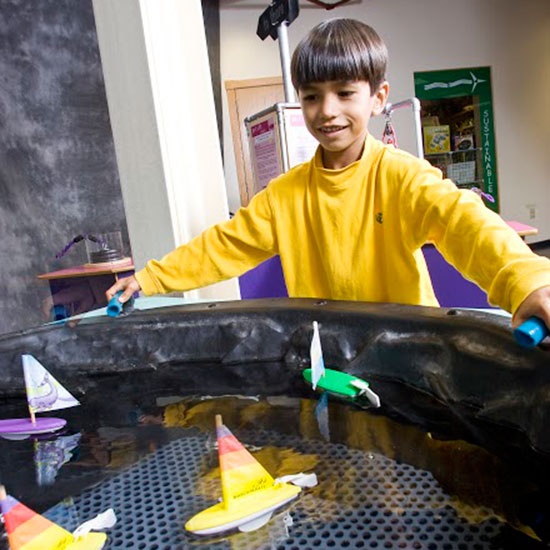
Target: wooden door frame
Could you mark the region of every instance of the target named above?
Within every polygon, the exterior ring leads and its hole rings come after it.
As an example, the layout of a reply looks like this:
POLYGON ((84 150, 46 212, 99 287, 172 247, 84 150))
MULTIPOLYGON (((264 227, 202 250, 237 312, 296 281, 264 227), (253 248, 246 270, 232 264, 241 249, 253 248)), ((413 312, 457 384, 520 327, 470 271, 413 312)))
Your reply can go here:
POLYGON ((246 136, 246 130, 244 126, 244 117, 240 117, 237 98, 238 91, 243 89, 267 87, 280 85, 284 95, 283 80, 280 76, 278 77, 270 77, 242 80, 229 80, 225 81, 225 86, 227 97, 231 131, 234 149, 239 190, 241 205, 246 206, 254 194, 252 172, 248 142, 243 143, 242 135, 246 136))

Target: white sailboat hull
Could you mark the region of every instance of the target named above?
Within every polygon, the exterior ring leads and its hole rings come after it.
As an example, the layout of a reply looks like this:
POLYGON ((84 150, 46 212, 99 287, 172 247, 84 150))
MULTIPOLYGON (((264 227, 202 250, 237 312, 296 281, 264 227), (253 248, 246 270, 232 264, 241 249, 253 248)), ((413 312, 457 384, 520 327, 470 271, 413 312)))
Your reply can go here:
MULTIPOLYGON (((214 535, 236 529, 245 532, 253 531, 261 527, 267 523, 275 511, 289 503, 297 497, 298 493, 284 500, 248 515, 244 515, 236 519, 230 520, 224 523, 206 528, 193 529, 186 526, 187 530, 198 535, 214 535)), ((205 512, 221 505, 219 504, 206 510, 205 512)), ((199 513, 195 518, 200 515, 199 513)))

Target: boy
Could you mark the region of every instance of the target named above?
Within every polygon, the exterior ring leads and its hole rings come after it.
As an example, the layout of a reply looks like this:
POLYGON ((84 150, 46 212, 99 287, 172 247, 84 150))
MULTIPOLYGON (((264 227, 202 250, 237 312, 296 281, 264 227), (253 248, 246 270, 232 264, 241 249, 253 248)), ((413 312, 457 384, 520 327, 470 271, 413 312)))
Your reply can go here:
POLYGON ((132 278, 121 279, 106 292, 109 299, 120 289, 122 303, 140 289, 147 295, 201 287, 242 274, 273 255, 280 255, 289 296, 438 306, 420 246, 431 240, 454 266, 488 292, 491 302, 514 314, 514 327, 535 314, 550 327, 550 260, 534 255, 525 243, 471 191, 460 190, 449 180, 442 179, 441 172, 423 160, 381 143, 367 133, 369 118, 382 112, 390 90, 385 78, 388 50, 372 28, 356 20, 334 19, 318 24, 298 45, 292 57, 291 72, 308 130, 321 142, 313 159, 276 178, 228 221, 215 225, 158 261, 151 261, 132 278))

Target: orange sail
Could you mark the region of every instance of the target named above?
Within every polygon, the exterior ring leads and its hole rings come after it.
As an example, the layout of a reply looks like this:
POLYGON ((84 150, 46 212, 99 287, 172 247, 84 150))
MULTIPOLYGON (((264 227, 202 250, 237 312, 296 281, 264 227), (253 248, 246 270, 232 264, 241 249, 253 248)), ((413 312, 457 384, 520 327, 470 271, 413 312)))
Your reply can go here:
POLYGON ((104 545, 107 538, 104 533, 89 533, 83 537, 76 539, 70 532, 30 509, 14 498, 6 494, 4 487, 0 485, 0 507, 11 550, 100 550, 104 545))
POLYGON ((247 450, 221 421, 221 417, 216 415, 216 430, 218 445, 218 450, 222 484, 223 499, 226 506, 230 506, 233 500, 267 488, 273 485, 274 479, 263 467, 247 450))
POLYGON ((211 535, 237 528, 242 531, 248 531, 256 529, 268 522, 274 512, 298 496, 302 488, 280 481, 276 481, 246 449, 223 423, 220 415, 216 415, 216 428, 223 500, 192 517, 185 525, 186 530, 199 535, 211 535))

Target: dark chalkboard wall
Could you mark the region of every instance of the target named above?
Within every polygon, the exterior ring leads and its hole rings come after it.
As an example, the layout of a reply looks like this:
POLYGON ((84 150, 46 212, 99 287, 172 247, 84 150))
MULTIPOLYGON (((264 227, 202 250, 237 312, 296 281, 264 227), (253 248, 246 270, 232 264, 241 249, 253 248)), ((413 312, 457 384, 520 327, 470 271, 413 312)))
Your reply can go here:
MULTIPOLYGON (((43 310, 44 301, 50 296, 48 283, 37 279, 38 274, 86 263, 85 242, 76 243, 61 260, 54 258, 76 235, 121 230, 127 256, 131 254, 116 161, 91 0, 0 0, 0 334, 36 326, 48 320, 43 310)), ((219 57, 219 0, 202 0, 213 86, 218 117, 221 122, 221 91, 219 57)))
POLYGON ((91 1, 87 0, 0 0, 0 334, 44 323, 41 303, 49 294, 48 284, 35 278, 41 273, 86 262, 85 244, 81 242, 73 247, 62 260, 55 260, 56 253, 77 234, 120 230, 128 248, 128 238, 91 1))

